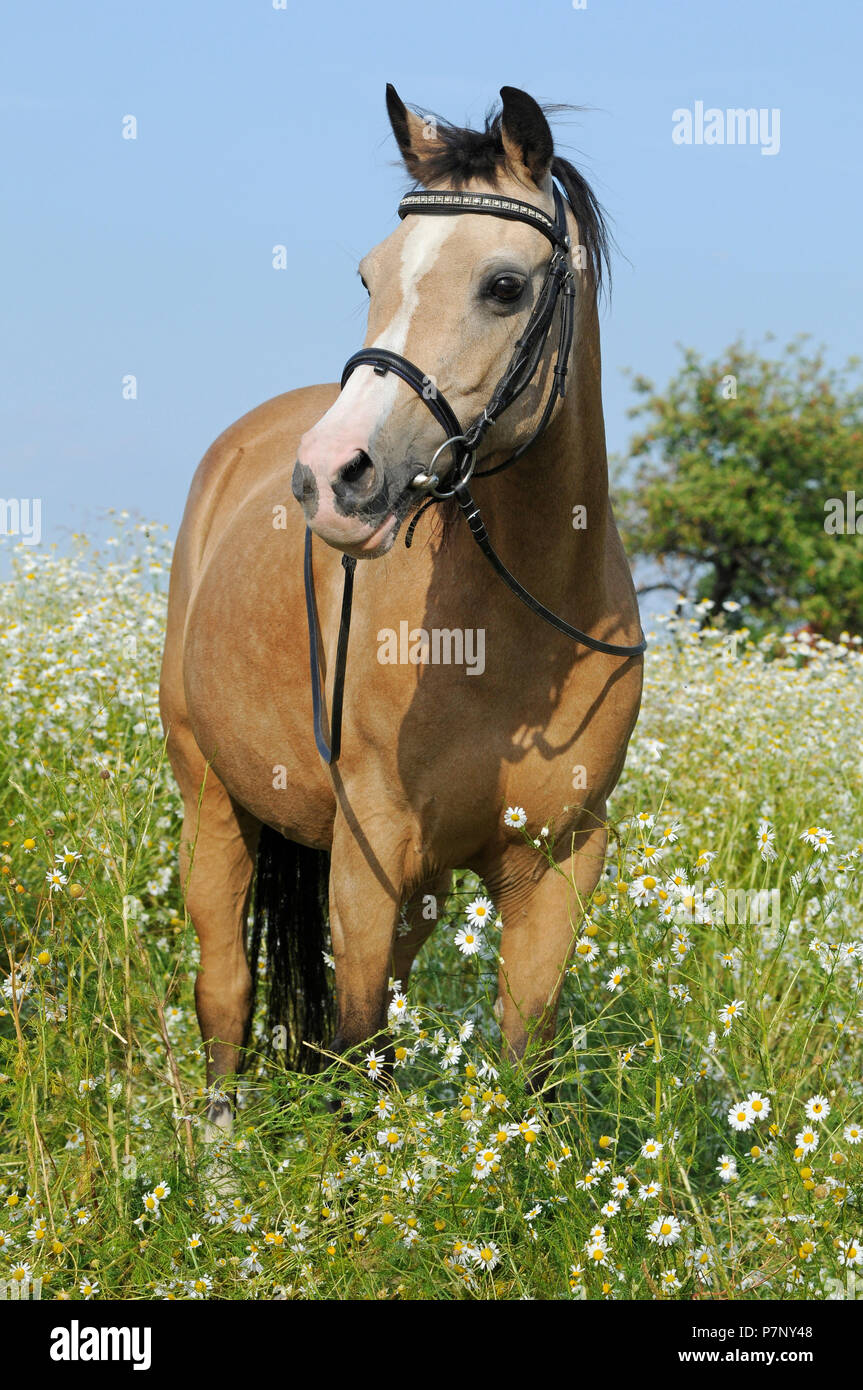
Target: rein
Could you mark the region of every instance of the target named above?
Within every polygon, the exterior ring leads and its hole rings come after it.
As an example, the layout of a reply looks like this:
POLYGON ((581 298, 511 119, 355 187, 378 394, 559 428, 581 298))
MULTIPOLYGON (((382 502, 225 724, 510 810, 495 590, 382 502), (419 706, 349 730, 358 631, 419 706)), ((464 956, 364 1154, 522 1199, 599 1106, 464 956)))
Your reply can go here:
MULTIPOLYGON (((429 461, 428 472, 416 474, 411 486, 429 494, 412 519, 405 534, 405 548, 410 548, 417 523, 428 506, 454 496, 476 543, 510 591, 538 616, 569 638, 595 651, 628 658, 642 654, 647 646, 645 637, 636 645, 626 646, 603 642, 574 627, 535 599, 506 568, 492 545, 481 514, 468 486, 471 477, 490 477, 513 465, 545 430, 558 397, 563 399, 574 328, 575 278, 568 259, 570 247, 563 199, 556 182, 553 186, 555 219, 528 202, 496 195, 455 192, 416 192, 403 197, 397 210, 401 219, 410 214, 485 214, 521 221, 540 230, 554 247, 539 295, 506 369, 479 418, 466 431, 441 391, 429 391, 429 376, 403 356, 383 348, 365 347, 349 357, 342 374, 341 389, 358 366, 370 364, 377 375, 395 374, 419 395, 447 436, 429 461), (562 306, 551 390, 535 431, 505 461, 476 473, 476 452, 489 429, 530 384, 542 359, 559 300, 562 306), (434 467, 447 448, 452 451, 451 487, 443 488, 434 467)), ((304 574, 309 635, 315 742, 321 757, 328 765, 339 760, 343 693, 356 559, 342 555, 345 578, 334 678, 330 745, 321 728, 323 705, 318 650, 319 630, 315 605, 310 529, 306 528, 304 574)))

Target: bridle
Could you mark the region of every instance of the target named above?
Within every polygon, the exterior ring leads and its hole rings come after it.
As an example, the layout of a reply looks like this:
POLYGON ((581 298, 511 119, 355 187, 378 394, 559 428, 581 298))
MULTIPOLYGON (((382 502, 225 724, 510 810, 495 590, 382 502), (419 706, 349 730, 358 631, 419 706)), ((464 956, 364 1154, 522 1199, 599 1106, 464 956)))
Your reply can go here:
MULTIPOLYGON (((645 637, 634 647, 601 642, 571 625, 536 600, 511 574, 492 547, 482 516, 468 486, 472 477, 489 477, 511 466, 529 449, 546 427, 557 399, 564 396, 574 325, 575 276, 569 261, 570 239, 567 229, 564 201, 557 184, 553 183, 555 219, 530 203, 498 195, 450 191, 409 193, 398 205, 400 219, 412 214, 486 214, 520 221, 537 228, 554 247, 536 303, 504 373, 479 417, 465 430, 444 395, 434 387, 428 375, 402 355, 370 345, 349 357, 342 374, 341 389, 358 366, 371 365, 377 375, 395 374, 416 392, 445 432, 445 438, 432 457, 427 471, 416 474, 411 486, 430 495, 415 514, 407 530, 404 544, 409 548, 419 518, 428 506, 454 496, 480 549, 512 592, 540 617, 568 637, 593 650, 622 657, 639 656, 646 648, 645 637), (487 432, 530 384, 543 357, 559 300, 561 307, 556 357, 550 393, 535 431, 507 459, 491 468, 476 472, 476 453, 487 432), (446 449, 452 450, 452 468, 445 488, 434 468, 446 449)), ((355 558, 342 555, 345 576, 334 680, 330 746, 323 735, 321 683, 318 656, 319 632, 315 605, 311 552, 311 530, 306 528, 304 571, 309 635, 315 738, 319 754, 328 765, 337 761, 340 750, 341 716, 355 564, 355 558)))

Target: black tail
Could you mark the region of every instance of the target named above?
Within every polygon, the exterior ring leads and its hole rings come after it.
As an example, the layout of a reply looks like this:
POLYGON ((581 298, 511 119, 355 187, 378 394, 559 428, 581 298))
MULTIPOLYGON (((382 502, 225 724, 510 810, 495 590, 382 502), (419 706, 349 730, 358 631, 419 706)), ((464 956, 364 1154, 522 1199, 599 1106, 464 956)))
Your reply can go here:
POLYGON ((316 1072, 322 1063, 318 1053, 303 1043, 328 1047, 335 1031, 335 1009, 322 952, 329 947, 328 904, 329 853, 304 847, 263 825, 257 855, 252 928, 249 955, 254 990, 257 983, 257 968, 262 939, 266 935, 268 989, 267 1030, 269 1048, 288 1069, 308 1073, 316 1072))

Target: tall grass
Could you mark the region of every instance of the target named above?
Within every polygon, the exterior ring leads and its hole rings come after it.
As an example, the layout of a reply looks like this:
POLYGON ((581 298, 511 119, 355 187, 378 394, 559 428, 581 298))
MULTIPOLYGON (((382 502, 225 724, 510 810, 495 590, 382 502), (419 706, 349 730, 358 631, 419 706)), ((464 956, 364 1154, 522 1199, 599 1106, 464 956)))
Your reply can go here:
MULTIPOLYGON (((43 1297, 532 1299, 815 1298, 845 1295, 863 1248, 863 1082, 861 1078, 863 658, 859 641, 760 640, 701 627, 698 613, 671 621, 650 647, 644 710, 612 808, 607 870, 578 924, 551 1076, 537 1095, 526 1090, 524 1070, 501 1060, 496 1012, 499 925, 483 928, 479 952, 465 957, 454 939, 483 885, 458 873, 432 939, 419 957, 404 1006, 394 994, 395 1084, 372 1080, 363 1054, 300 1080, 268 1059, 258 1018, 234 1133, 217 1156, 203 1140, 204 1068, 192 997, 198 950, 175 873, 180 808, 165 757, 155 701, 169 559, 162 532, 118 518, 113 546, 100 555, 81 541, 72 557, 24 554, 0 592, 2 906, 0 916, 0 1281, 41 1279, 43 1297), (746 921, 727 921, 730 889, 750 905, 746 921)), ((534 848, 550 860, 554 824, 534 848)))

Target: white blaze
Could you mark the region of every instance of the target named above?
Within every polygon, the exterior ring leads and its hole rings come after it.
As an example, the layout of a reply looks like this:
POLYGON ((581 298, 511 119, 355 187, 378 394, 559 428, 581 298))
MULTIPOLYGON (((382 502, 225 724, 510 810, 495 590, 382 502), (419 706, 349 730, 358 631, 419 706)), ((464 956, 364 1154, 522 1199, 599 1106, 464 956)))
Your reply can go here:
MULTIPOLYGON (((402 247, 400 273, 401 300, 396 313, 371 346, 403 354, 414 314, 419 302, 419 283, 434 264, 444 243, 454 229, 458 218, 449 216, 418 217, 416 225, 410 229, 402 247)), ((371 366, 360 366, 354 370, 340 396, 315 427, 315 432, 332 427, 344 427, 350 420, 355 428, 359 427, 368 438, 387 419, 395 401, 400 379, 390 372, 384 377, 375 374, 371 366)))

